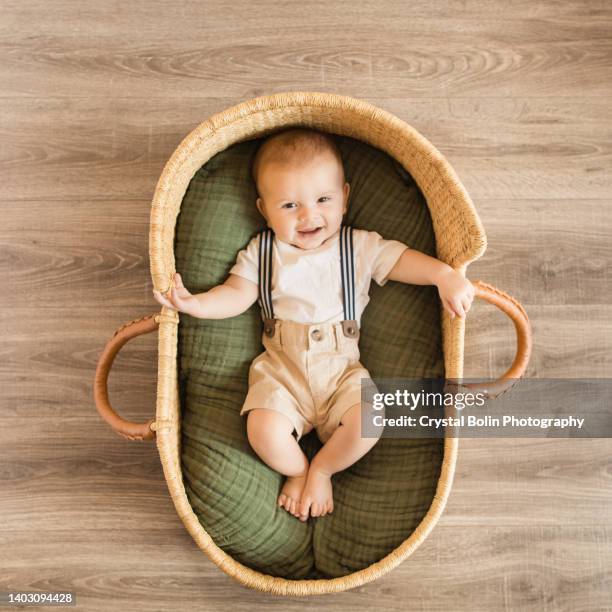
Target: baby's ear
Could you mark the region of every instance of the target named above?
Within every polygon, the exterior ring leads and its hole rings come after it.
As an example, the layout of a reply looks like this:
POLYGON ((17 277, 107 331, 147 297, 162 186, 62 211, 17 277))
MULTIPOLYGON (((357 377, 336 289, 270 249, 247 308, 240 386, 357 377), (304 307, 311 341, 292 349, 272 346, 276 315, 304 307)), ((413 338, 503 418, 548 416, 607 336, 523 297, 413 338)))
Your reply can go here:
POLYGON ((256 205, 258 210, 263 217, 267 220, 264 207, 261 198, 258 197, 256 201, 256 205))
POLYGON ((350 183, 346 182, 343 188, 344 205, 344 209, 343 214, 347 212, 349 199, 350 187, 350 183))

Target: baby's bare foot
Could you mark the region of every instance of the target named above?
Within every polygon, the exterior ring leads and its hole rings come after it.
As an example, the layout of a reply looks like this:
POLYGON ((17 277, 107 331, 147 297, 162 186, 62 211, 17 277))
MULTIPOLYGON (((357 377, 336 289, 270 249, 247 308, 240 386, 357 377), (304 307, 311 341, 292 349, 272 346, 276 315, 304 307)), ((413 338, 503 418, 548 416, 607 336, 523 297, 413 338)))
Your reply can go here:
POLYGON ((282 507, 295 516, 298 516, 299 508, 299 504, 302 492, 306 483, 308 473, 306 471, 303 475, 292 477, 287 477, 278 498, 278 505, 282 507))
POLYGON ((309 469, 307 480, 301 495, 301 501, 299 505, 299 517, 301 521, 306 521, 309 515, 316 517, 321 517, 333 511, 333 501, 331 476, 311 465, 309 469))

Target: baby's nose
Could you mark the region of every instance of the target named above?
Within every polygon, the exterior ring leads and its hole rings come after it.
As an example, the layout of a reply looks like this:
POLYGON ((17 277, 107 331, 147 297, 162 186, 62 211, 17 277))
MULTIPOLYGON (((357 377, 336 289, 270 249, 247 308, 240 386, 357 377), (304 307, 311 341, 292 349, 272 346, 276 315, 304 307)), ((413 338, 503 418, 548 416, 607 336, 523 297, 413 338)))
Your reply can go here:
POLYGON ((300 215, 299 220, 300 222, 304 222, 313 220, 319 217, 316 211, 312 210, 306 210, 300 215))

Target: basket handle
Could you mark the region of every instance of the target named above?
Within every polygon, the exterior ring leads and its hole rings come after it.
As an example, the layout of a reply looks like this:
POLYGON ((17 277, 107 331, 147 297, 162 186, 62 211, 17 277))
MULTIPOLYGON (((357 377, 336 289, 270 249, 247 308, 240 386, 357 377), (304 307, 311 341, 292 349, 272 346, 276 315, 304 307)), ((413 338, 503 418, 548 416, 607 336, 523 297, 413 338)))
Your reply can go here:
POLYGON ((490 398, 495 398, 511 388, 525 372, 530 358, 532 347, 532 332, 528 317, 522 305, 513 297, 501 290, 480 280, 472 282, 475 289, 475 296, 495 305, 513 321, 515 328, 517 340, 517 347, 514 360, 510 368, 498 379, 490 383, 462 383, 460 386, 485 393, 490 398))
POLYGON ((94 381, 94 398, 96 407, 100 415, 111 427, 116 433, 129 440, 150 440, 156 438, 156 432, 150 428, 155 419, 151 419, 145 423, 134 423, 121 418, 110 405, 108 397, 108 377, 114 360, 118 352, 128 341, 137 336, 155 331, 159 328, 158 312, 127 323, 116 330, 113 336, 107 343, 98 361, 94 381))

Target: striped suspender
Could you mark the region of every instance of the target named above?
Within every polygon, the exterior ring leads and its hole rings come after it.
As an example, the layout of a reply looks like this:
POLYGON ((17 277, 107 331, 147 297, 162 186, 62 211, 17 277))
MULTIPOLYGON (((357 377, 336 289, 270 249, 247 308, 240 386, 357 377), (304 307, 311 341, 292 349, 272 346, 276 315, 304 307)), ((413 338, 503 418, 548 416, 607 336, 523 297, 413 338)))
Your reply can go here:
POLYGON ((353 235, 352 226, 342 225, 340 232, 340 244, 341 270, 343 293, 344 317, 342 325, 345 336, 350 337, 358 337, 358 327, 355 314, 355 281, 354 262, 353 235))
POLYGON ((355 295, 354 284, 353 251, 352 228, 349 226, 342 226, 340 233, 340 244, 341 270, 343 294, 344 312, 344 318, 347 320, 355 320, 355 308, 354 299, 355 295))
MULTIPOLYGON (((340 241, 341 271, 343 295, 344 317, 342 324, 344 334, 349 337, 358 337, 359 332, 355 314, 355 281, 352 227, 343 225, 340 231, 340 241)), ((274 313, 272 303, 272 262, 274 234, 269 228, 259 233, 259 303, 264 321, 264 331, 270 337, 274 336, 275 326, 274 313)))
POLYGON ((259 302, 265 319, 273 319, 274 317, 272 302, 271 288, 272 280, 272 264, 273 242, 273 233, 271 229, 267 229, 260 232, 259 243, 259 302))
POLYGON ((275 328, 275 323, 272 302, 272 266, 273 244, 274 235, 271 229, 266 229, 261 232, 259 236, 259 303, 264 321, 264 332, 270 337, 274 336, 275 328))

